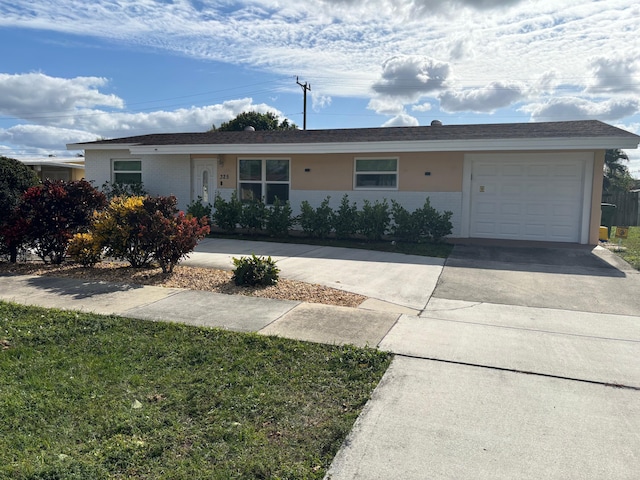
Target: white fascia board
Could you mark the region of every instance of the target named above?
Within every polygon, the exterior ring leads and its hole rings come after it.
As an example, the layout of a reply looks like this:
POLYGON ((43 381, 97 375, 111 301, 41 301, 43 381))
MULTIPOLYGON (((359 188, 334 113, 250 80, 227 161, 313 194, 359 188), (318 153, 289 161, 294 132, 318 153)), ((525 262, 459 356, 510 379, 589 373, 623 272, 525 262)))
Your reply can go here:
POLYGON ((639 139, 624 137, 587 137, 583 138, 508 139, 440 141, 413 141, 367 142, 315 143, 259 144, 226 144, 168 145, 120 146, 129 149, 133 155, 151 154, 306 154, 404 152, 453 151, 497 151, 520 150, 583 150, 621 148, 634 149, 638 147, 639 139))
POLYGON ((122 143, 118 144, 66 144, 67 150, 126 150, 137 145, 134 143, 122 143))

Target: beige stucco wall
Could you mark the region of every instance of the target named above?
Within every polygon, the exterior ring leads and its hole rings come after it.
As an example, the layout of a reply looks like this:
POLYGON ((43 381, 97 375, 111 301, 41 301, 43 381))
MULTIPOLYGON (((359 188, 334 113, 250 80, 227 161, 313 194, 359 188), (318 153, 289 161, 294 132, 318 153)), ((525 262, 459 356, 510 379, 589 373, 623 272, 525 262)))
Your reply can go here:
POLYGON ((438 153, 390 153, 285 155, 192 155, 192 159, 213 157, 219 160, 217 170, 218 177, 217 188, 235 188, 237 184, 237 166, 239 158, 274 158, 289 159, 291 163, 291 189, 296 190, 349 191, 353 190, 354 158, 398 158, 399 174, 398 191, 415 192, 460 192, 462 188, 462 174, 464 159, 464 154, 457 152, 440 152, 438 153), (431 175, 424 175, 427 171, 431 175))

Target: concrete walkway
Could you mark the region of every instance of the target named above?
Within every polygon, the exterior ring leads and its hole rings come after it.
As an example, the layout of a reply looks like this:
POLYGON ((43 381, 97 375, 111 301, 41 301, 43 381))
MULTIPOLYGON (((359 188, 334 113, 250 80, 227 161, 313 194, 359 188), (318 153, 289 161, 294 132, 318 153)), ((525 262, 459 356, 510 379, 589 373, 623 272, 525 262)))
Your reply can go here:
POLYGON ((326 478, 353 479, 576 478, 637 478, 640 451, 640 275, 607 251, 582 247, 533 249, 457 246, 447 262, 421 257, 323 247, 209 239, 202 243, 186 264, 231 268, 231 258, 252 253, 274 256, 284 277, 328 285, 373 297, 358 309, 173 289, 29 276, 0 276, 0 299, 19 303, 225 328, 325 343, 346 343, 375 346, 397 355, 334 461, 326 478))

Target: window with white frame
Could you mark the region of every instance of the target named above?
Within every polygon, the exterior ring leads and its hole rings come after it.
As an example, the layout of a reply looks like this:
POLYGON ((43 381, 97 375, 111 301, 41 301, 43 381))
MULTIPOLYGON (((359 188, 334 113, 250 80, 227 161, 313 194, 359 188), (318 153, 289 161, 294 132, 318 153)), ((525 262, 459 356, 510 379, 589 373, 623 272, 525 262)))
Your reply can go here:
POLYGON ((239 159, 238 166, 239 171, 238 175, 239 183, 239 197, 241 201, 247 201, 263 199, 266 204, 272 205, 277 197, 282 202, 289 201, 290 174, 290 161, 287 159, 262 159, 249 158, 245 159, 239 159))
POLYGON ((354 189, 398 189, 398 158, 355 158, 354 189))
POLYGON ((141 160, 117 159, 112 159, 112 183, 133 184, 142 184, 142 175, 141 160))

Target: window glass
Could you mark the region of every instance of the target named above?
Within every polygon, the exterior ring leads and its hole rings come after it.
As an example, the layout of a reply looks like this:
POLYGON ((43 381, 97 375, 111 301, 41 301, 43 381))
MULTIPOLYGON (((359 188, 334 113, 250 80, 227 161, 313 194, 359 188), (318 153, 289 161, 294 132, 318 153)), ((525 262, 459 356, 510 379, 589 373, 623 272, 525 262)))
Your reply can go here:
POLYGON ((289 160, 275 160, 267 159, 266 162, 266 181, 289 181, 289 160))
POLYGON ((377 187, 394 188, 396 187, 396 180, 397 176, 394 174, 358 174, 356 177, 356 186, 364 188, 373 188, 377 187))
POLYGON ((119 160, 113 160, 113 170, 116 171, 137 171, 137 172, 141 171, 141 161, 119 160))
POLYGON ((275 202, 276 197, 283 203, 289 200, 289 184, 266 184, 266 203, 270 205, 275 202))
POLYGON ((141 160, 112 160, 112 178, 114 183, 131 184, 138 184, 142 183, 141 160))
POLYGON ((114 182, 117 183, 128 184, 132 184, 141 183, 141 173, 119 173, 115 172, 114 175, 114 182))
POLYGON ((396 189, 398 186, 398 159, 392 159, 382 158, 374 159, 355 159, 355 171, 354 188, 371 189, 396 189))
POLYGON ((241 159, 239 162, 239 176, 240 180, 249 181, 262 181, 262 160, 248 159, 241 159))
POLYGON ((356 159, 356 171, 359 172, 388 172, 386 171, 395 172, 397 169, 397 159, 356 159))
POLYGON ((209 178, 208 171, 204 169, 202 179, 202 196, 203 202, 208 203, 209 201, 209 193, 208 189, 209 183, 209 178))
POLYGON ((267 205, 272 205, 276 197, 285 203, 289 199, 290 179, 290 161, 287 159, 239 159, 239 180, 238 187, 239 197, 241 201, 248 201, 260 199, 264 201, 267 205))
POLYGON ((258 200, 262 199, 262 183, 240 183, 240 194, 239 196, 241 201, 247 201, 258 200))

